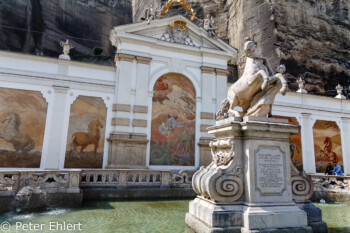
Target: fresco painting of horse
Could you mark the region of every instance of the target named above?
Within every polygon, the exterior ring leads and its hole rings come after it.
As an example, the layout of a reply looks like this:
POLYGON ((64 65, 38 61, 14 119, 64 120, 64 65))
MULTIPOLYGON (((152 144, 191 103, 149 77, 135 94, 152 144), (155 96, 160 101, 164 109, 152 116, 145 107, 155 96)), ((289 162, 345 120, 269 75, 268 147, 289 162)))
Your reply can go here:
POLYGON ((195 104, 195 91, 191 82, 185 77, 179 74, 172 74, 174 73, 161 76, 156 82, 154 86, 154 92, 152 100, 152 115, 151 132, 150 165, 177 165, 190 166, 194 165, 195 139, 195 115, 196 111, 195 104))
POLYGON ((65 168, 102 168, 102 163, 104 150, 105 132, 105 126, 107 109, 101 97, 78 96, 71 106, 70 116, 66 149, 65 168))
POLYGON ((340 130, 337 124, 333 121, 317 120, 313 127, 315 157, 316 167, 316 172, 324 173, 326 169, 328 163, 338 162, 339 165, 343 167, 343 160, 341 142, 340 130))
POLYGON ((92 121, 91 121, 89 125, 89 131, 87 132, 75 132, 72 136, 71 149, 68 156, 69 161, 71 159, 71 155, 73 151, 77 153, 78 158, 81 159, 80 155, 77 152, 77 147, 81 146, 80 147, 80 154, 85 154, 87 159, 89 154, 83 151, 88 145, 92 144, 94 145, 94 149, 93 151, 94 155, 94 159, 97 159, 96 154, 100 138, 100 128, 104 128, 101 122, 97 119, 92 121))
POLYGON ((39 168, 41 159, 42 147, 45 129, 47 109, 47 104, 41 93, 42 92, 5 88, 0 88, 0 161, 0 167, 39 168))

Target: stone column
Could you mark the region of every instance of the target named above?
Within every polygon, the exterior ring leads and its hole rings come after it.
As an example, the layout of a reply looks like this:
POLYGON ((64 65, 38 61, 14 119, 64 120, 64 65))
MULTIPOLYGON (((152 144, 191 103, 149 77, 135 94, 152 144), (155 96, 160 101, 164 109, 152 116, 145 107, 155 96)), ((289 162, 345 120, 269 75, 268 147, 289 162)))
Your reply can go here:
POLYGON ((311 114, 309 113, 302 113, 301 128, 302 151, 303 168, 306 173, 316 173, 315 155, 314 150, 313 129, 313 122, 311 118, 311 114))
POLYGON ((349 157, 350 149, 350 131, 349 133, 350 127, 349 129, 350 118, 344 117, 342 117, 341 121, 341 125, 340 129, 341 133, 342 153, 343 155, 344 173, 345 175, 349 175, 350 171, 350 155, 349 157))
POLYGON ((63 142, 65 142, 67 135, 64 134, 64 126, 68 127, 69 118, 69 114, 70 106, 67 106, 67 93, 70 87, 57 86, 53 86, 54 90, 53 111, 51 122, 49 126, 49 136, 48 134, 49 141, 48 145, 49 151, 48 151, 44 167, 44 169, 59 169, 61 157, 63 160, 65 156, 66 146, 63 142))
POLYGON ((147 121, 147 114, 148 110, 147 103, 147 96, 149 73, 149 68, 150 58, 140 57, 136 57, 137 65, 135 62, 135 57, 127 54, 116 54, 117 70, 117 78, 115 104, 112 106, 116 116, 112 119, 112 123, 115 127, 115 131, 110 134, 108 141, 110 143, 108 161, 106 168, 146 169, 146 150, 148 141, 146 133, 147 121))

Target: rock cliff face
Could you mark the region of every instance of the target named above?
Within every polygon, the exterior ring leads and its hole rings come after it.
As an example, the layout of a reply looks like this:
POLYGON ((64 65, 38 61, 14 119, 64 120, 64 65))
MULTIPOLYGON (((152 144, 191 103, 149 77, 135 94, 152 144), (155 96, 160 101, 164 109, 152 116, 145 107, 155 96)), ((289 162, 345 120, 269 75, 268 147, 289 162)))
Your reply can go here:
MULTIPOLYGON (((281 63, 286 65, 291 90, 297 89, 296 78, 303 76, 306 82, 306 89, 312 93, 335 96, 335 86, 339 83, 348 88, 350 81, 350 19, 349 12, 350 0, 216 0, 188 0, 189 4, 195 9, 197 18, 203 18, 208 14, 214 16, 218 25, 218 36, 241 51, 246 37, 251 37, 258 43, 258 53, 267 57, 274 68, 281 63)), ((48 55, 56 57, 62 52, 58 42, 68 37, 75 46, 71 54, 91 53, 93 47, 98 46, 103 48, 105 54, 113 55, 113 50, 108 38, 110 29, 114 26, 138 21, 144 14, 144 9, 149 6, 151 0, 53 0, 47 1, 37 0, 0 1, 0 15, 1 25, 0 49, 48 55), (7 27, 21 28, 21 30, 7 27)), ((175 7, 169 11, 168 16, 187 13, 180 7, 175 7)), ((164 4, 166 0, 154 0, 154 5, 159 7, 164 4)), ((238 58, 233 58, 233 63, 237 62, 238 58)), ((232 82, 238 77, 234 74, 232 82)))
POLYGON ((109 33, 112 27, 120 24, 131 23, 132 19, 132 11, 131 0, 26 0, 13 0, 9 1, 0 1, 0 35, 0 49, 30 53, 40 54, 57 57, 62 51, 59 42, 68 38, 76 48, 71 51, 71 55, 78 54, 91 54, 93 47, 97 46, 103 48, 104 53, 112 54, 112 47, 109 42, 109 33))
MULTIPOLYGON (((323 94, 336 96, 335 86, 339 83, 347 87, 350 83, 350 18, 349 14, 350 0, 287 0, 283 1, 277 0, 191 0, 190 3, 200 18, 208 14, 213 15, 218 23, 218 36, 227 41, 233 46, 239 49, 241 54, 246 37, 252 37, 258 44, 258 53, 268 58, 273 68, 281 63, 286 65, 287 69, 290 88, 295 91, 297 87, 296 79, 301 75, 306 82, 306 88, 310 93, 323 94)), ((134 13, 133 18, 137 21, 143 13, 140 9, 143 9, 149 5, 149 1, 134 0, 134 13)), ((186 13, 179 7, 172 10, 169 15, 186 13)), ((161 5, 164 1, 158 0, 155 5, 161 5)), ((235 63, 239 58, 233 58, 235 63)))

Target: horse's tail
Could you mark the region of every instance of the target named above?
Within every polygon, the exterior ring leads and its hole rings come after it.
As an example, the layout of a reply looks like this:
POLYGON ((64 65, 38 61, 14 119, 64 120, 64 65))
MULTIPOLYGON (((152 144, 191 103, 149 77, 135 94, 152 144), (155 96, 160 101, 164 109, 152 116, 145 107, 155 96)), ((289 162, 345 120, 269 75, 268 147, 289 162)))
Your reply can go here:
POLYGON ((74 144, 74 142, 76 138, 76 134, 75 132, 72 136, 70 143, 70 147, 72 151, 72 149, 75 150, 76 150, 76 148, 74 144))
POLYGON ((223 119, 228 118, 229 102, 228 98, 227 98, 221 102, 220 108, 216 114, 215 115, 216 120, 220 120, 223 119))
POLYGON ((33 139, 31 139, 24 145, 23 150, 24 152, 28 152, 32 150, 33 148, 34 150, 35 144, 35 143, 33 139))

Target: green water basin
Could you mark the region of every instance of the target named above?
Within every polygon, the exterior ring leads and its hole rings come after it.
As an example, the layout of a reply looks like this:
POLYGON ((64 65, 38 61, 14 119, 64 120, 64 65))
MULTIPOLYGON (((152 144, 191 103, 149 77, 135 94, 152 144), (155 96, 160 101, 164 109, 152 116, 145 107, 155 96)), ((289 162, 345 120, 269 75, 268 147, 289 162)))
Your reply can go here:
MULTIPOLYGON (((25 212, 16 213, 11 212, 0 215, 0 221, 1 227, 5 227, 0 232, 79 232, 104 233, 108 232, 133 233, 188 233, 193 232, 184 225, 185 214, 188 210, 188 206, 189 200, 170 200, 165 201, 114 201, 92 202, 86 203, 83 207, 66 209, 62 208, 43 210, 45 211, 25 212)), ((316 204, 323 212, 323 218, 327 223, 330 233, 335 232, 350 232, 350 205, 344 204, 316 204)))

